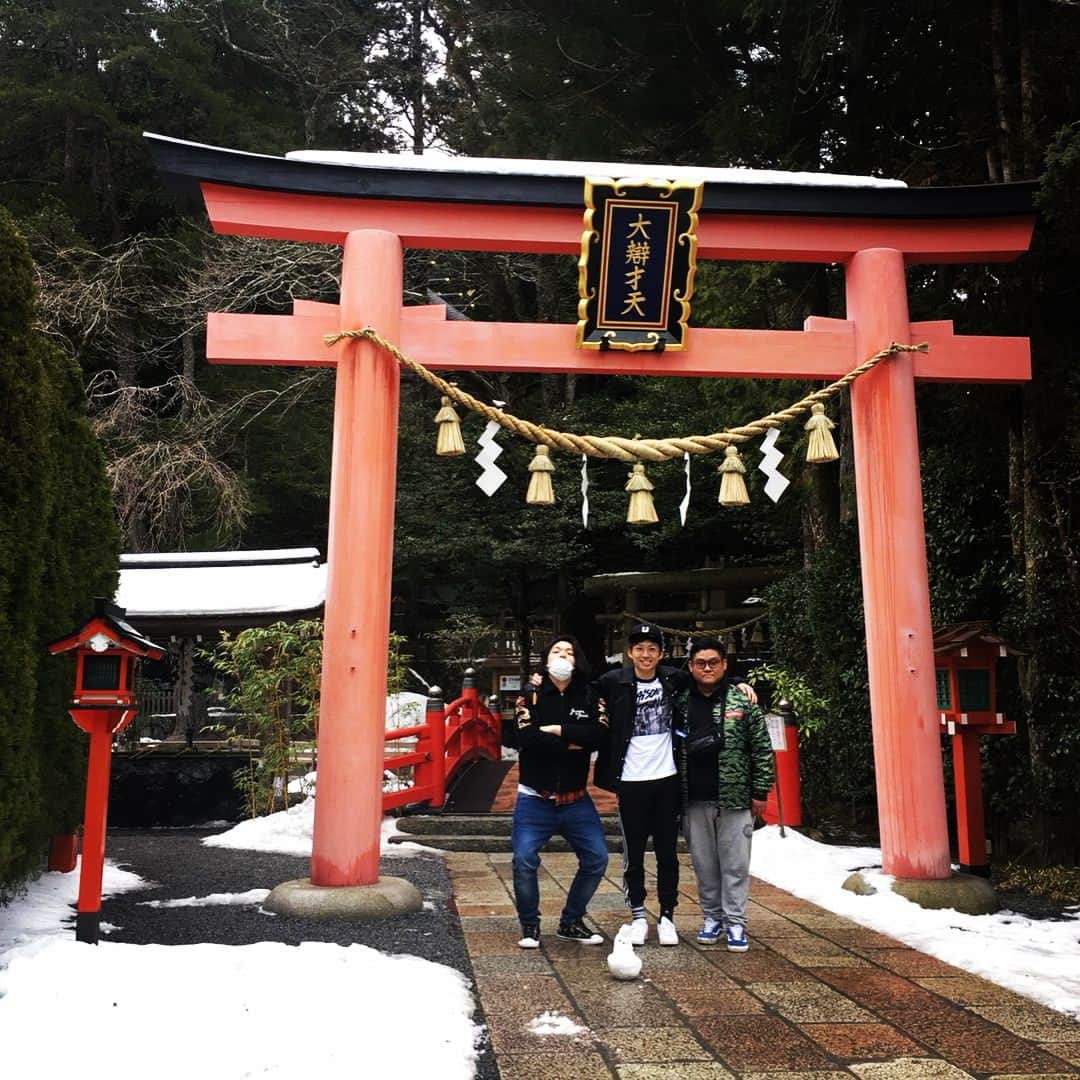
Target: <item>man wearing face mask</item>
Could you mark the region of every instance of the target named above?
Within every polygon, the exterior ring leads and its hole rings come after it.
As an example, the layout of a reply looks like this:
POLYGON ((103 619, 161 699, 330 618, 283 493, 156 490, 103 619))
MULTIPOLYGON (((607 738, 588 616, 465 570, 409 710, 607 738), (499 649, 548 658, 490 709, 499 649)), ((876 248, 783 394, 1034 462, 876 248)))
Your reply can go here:
POLYGON ((602 823, 586 788, 591 752, 601 745, 605 730, 600 721, 596 695, 590 687, 584 658, 576 639, 561 634, 547 648, 544 677, 517 700, 516 717, 519 752, 519 784, 512 825, 513 887, 522 936, 518 943, 521 948, 537 948, 540 944, 539 888, 537 874, 541 850, 553 835, 563 835, 578 858, 578 868, 566 898, 556 936, 594 946, 605 940, 583 923, 586 909, 607 867, 608 853, 602 823))

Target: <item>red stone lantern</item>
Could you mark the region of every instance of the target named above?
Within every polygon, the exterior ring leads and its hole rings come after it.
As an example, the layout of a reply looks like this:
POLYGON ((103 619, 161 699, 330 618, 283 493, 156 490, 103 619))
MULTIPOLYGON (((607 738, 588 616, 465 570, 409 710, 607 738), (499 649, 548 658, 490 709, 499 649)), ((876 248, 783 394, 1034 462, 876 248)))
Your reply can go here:
POLYGON ((982 789, 979 735, 1016 734, 1016 725, 997 709, 997 666, 999 659, 1015 653, 985 622, 966 622, 939 628, 934 635, 937 702, 942 733, 950 737, 952 745, 958 844, 958 861, 961 871, 989 876, 982 789))
POLYGON ((69 712, 76 724, 90 736, 82 848, 83 857, 77 907, 76 940, 97 944, 99 935, 102 875, 105 843, 112 738, 129 724, 137 711, 134 689, 137 664, 141 658, 161 659, 165 650, 139 634, 124 618, 125 610, 97 597, 92 618, 68 636, 47 646, 51 654, 75 651, 76 661, 75 687, 69 712))

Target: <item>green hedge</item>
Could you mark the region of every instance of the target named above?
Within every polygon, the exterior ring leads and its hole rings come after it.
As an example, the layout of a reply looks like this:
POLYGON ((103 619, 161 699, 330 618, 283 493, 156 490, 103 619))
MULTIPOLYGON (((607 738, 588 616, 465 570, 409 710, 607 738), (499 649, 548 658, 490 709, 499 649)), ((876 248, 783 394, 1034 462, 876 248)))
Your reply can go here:
POLYGON ((89 615, 93 595, 111 596, 115 589, 120 541, 114 518, 104 460, 88 423, 78 366, 33 329, 34 277, 30 255, 10 216, 0 210, 0 896, 40 867, 49 835, 72 829, 80 820, 85 770, 85 741, 65 712, 72 685, 69 661, 46 656, 45 643, 64 634, 89 615))

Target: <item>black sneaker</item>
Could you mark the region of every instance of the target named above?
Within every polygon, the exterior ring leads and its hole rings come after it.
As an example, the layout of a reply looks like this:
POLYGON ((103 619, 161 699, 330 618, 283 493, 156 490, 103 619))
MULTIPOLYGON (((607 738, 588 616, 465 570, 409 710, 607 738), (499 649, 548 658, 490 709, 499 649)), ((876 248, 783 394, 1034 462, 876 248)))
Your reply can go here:
POLYGON ((538 923, 522 925, 522 937, 517 943, 520 948, 527 949, 535 949, 540 947, 540 928, 538 923))
POLYGON ((557 936, 562 939, 569 940, 588 945, 601 945, 604 940, 603 935, 589 930, 580 919, 569 923, 560 923, 557 930, 557 936))

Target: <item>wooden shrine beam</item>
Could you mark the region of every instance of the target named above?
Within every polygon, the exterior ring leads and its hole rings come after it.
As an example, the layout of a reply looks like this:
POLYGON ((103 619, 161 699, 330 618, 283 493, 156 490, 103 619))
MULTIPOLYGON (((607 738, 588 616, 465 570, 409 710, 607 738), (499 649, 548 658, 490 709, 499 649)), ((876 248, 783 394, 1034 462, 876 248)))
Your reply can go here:
MULTIPOLYGON (((583 209, 416 201, 308 195, 204 183, 200 186, 211 222, 217 232, 321 243, 342 243, 348 231, 378 227, 398 234, 406 247, 431 249, 529 252, 547 254, 580 254, 583 209)), ((806 216, 782 213, 753 215, 732 213, 699 214, 697 255, 703 259, 757 260, 825 263, 845 261, 860 249, 883 246, 904 252, 908 264, 1012 260, 1028 249, 1034 222, 1034 215, 940 219, 806 216)))
MULTIPOLYGON (((660 353, 602 352, 575 348, 575 327, 555 324, 515 324, 444 320, 442 304, 402 308, 401 350, 412 359, 433 370, 512 370, 548 373, 670 375, 695 377, 722 376, 832 380, 841 377, 866 358, 855 355, 852 325, 844 320, 811 318, 804 331, 778 331, 690 328, 686 350, 660 353)), ((297 302, 294 316, 209 313, 206 355, 211 362, 239 364, 250 363, 296 366, 332 366, 345 346, 325 347, 322 337, 339 329, 336 305, 297 302)), ((1030 353, 1027 339, 999 337, 953 337, 951 322, 913 323, 913 340, 930 342, 930 353, 913 355, 915 378, 940 381, 1017 382, 1030 378, 1030 353)))

